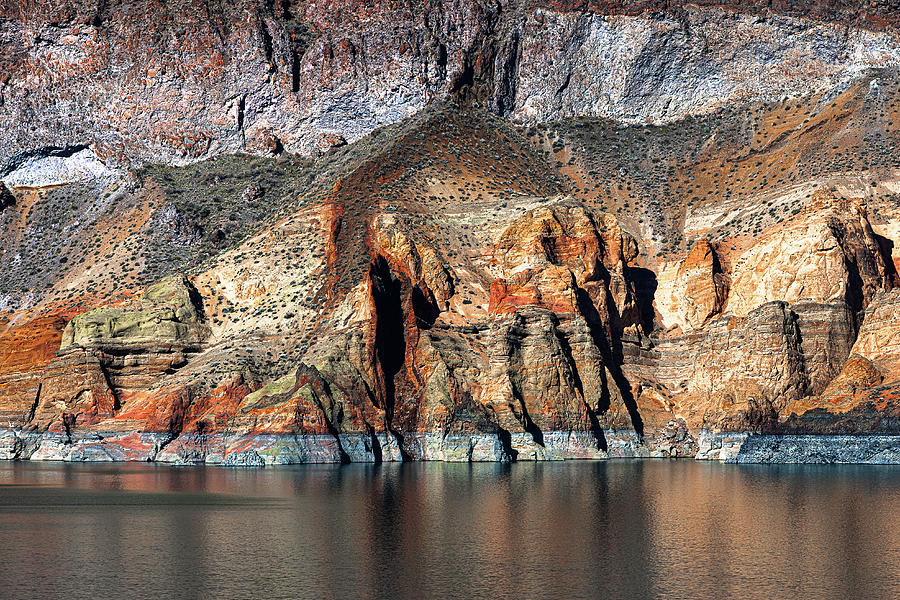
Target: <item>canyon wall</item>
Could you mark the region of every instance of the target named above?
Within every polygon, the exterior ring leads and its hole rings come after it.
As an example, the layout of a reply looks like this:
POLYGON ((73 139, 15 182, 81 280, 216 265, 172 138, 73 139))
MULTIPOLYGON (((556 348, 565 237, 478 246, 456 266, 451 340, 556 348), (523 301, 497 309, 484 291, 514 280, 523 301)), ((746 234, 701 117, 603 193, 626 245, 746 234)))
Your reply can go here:
POLYGON ((733 461, 827 458, 894 462, 899 382, 897 234, 900 229, 900 80, 896 7, 886 3, 724 3, 416 2, 407 4, 338 2, 31 2, 0 7, 0 447, 2 459, 123 460, 248 465, 279 463, 422 460, 454 461, 686 456, 733 461), (874 436, 843 453, 819 450, 848 436, 874 436))
POLYGON ((32 0, 0 7, 0 123, 6 138, 0 150, 0 174, 6 174, 35 157, 61 149, 72 152, 88 147, 105 162, 120 165, 146 161, 180 164, 238 150, 271 155, 283 149, 311 156, 420 111, 429 101, 449 98, 476 103, 519 122, 534 123, 569 116, 603 116, 626 122, 669 122, 738 102, 773 100, 838 87, 868 68, 897 64, 897 8, 887 3, 705 3, 632 3, 431 1, 410 3, 296 2, 265 3, 252 0, 219 4, 174 0, 61 3, 32 0))

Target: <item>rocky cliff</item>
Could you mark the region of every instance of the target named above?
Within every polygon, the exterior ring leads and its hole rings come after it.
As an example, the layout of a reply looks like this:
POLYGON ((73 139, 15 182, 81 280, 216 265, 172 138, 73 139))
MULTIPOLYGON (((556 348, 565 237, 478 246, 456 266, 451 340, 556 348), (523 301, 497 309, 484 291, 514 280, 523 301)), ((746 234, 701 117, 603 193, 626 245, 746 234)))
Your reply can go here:
MULTIPOLYGON (((146 460, 235 464, 410 460, 533 460, 622 456, 691 456, 741 460, 774 455, 768 439, 897 433, 900 196, 900 70, 896 29, 900 8, 885 4, 428 2, 407 4, 119 2, 35 3, 0 8, 0 228, 0 457, 40 460, 146 460), (765 434, 739 454, 748 434, 765 434)), ((892 456, 867 442, 855 445, 870 458, 892 456)))
POLYGON ((271 155, 284 149, 309 155, 358 139, 378 127, 398 121, 422 109, 430 100, 450 98, 483 105, 518 122, 532 123, 568 116, 603 116, 626 122, 668 122, 739 102, 777 99, 846 84, 866 69, 897 62, 897 7, 888 2, 745 3, 621 2, 541 2, 536 0, 391 2, 252 0, 216 4, 187 0, 76 2, 32 0, 0 6, 0 123, 8 139, 0 150, 0 172, 13 170, 33 158, 88 148, 103 160, 115 164, 149 161, 179 164, 237 150, 271 155))

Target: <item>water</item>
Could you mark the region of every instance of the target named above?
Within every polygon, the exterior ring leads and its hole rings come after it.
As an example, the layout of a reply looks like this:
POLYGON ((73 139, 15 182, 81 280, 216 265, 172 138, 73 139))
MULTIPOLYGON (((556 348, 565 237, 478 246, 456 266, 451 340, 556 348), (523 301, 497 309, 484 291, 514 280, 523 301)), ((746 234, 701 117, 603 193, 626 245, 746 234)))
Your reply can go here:
POLYGON ((239 470, 220 468, 176 468, 142 464, 84 465, 9 463, 0 464, 0 596, 8 598, 663 598, 900 598, 900 468, 867 466, 744 466, 665 461, 613 461, 499 465, 310 466, 239 470))

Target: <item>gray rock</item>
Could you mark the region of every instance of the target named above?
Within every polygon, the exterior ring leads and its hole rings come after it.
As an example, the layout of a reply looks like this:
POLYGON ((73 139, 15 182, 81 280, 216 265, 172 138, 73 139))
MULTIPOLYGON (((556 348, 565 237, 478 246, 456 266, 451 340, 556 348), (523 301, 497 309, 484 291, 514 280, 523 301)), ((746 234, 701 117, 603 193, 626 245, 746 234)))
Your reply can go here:
POLYGON ((695 458, 698 460, 709 460, 726 461, 733 460, 737 455, 740 450, 743 443, 749 435, 745 433, 716 433, 703 429, 698 436, 698 448, 695 458))
POLYGON ((736 455, 725 462, 743 464, 763 463, 868 464, 900 464, 900 435, 749 435, 736 455))
POLYGON ((18 436, 16 432, 9 430, 0 432, 0 460, 14 460, 20 457, 23 445, 22 439, 18 436))
POLYGON ((62 461, 67 459, 73 447, 66 435, 58 433, 53 433, 47 432, 42 437, 36 449, 29 459, 36 461, 62 461))
POLYGON ((321 150, 323 138, 353 142, 378 127, 395 122, 423 108, 430 99, 465 94, 467 78, 494 111, 522 122, 540 122, 575 115, 596 115, 628 122, 669 121, 719 108, 739 98, 749 101, 840 88, 868 67, 898 64, 898 48, 893 35, 774 14, 765 18, 725 8, 683 5, 674 16, 661 10, 633 16, 610 16, 591 11, 538 9, 526 2, 492 3, 438 1, 407 8, 389 2, 372 9, 372 18, 343 17, 326 3, 304 5, 296 19, 247 0, 218 4, 209 15, 189 11, 181 16, 190 26, 189 39, 177 38, 161 57, 151 51, 166 22, 154 9, 134 13, 127 2, 104 3, 102 17, 76 8, 45 13, 68 15, 68 19, 49 19, 39 9, 7 12, 0 21, 0 39, 6 48, 5 79, 0 95, 0 123, 6 142, 0 149, 0 176, 19 167, 23 153, 34 149, 79 148, 88 143, 122 150, 124 160, 182 163, 236 151, 271 153, 280 148, 313 156, 321 150), (69 64, 72 72, 35 71, 33 64, 69 64), (213 23, 242 24, 216 30, 213 23), (179 77, 200 69, 204 77, 179 77))
POLYGON ((228 455, 222 463, 223 466, 232 467, 266 467, 266 461, 257 453, 255 451, 249 450, 228 455))

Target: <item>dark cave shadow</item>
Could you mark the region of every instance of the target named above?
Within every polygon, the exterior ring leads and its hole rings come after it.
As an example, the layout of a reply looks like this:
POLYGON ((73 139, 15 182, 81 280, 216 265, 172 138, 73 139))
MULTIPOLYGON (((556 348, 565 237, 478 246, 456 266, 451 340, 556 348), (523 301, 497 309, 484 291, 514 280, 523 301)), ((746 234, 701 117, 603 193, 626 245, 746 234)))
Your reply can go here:
POLYGON ((371 266, 371 279, 373 283, 372 296, 376 315, 375 338, 374 342, 376 354, 383 374, 384 395, 383 402, 388 424, 390 423, 393 413, 396 391, 394 378, 401 370, 405 361, 406 345, 403 309, 401 291, 401 282, 392 278, 390 267, 384 257, 378 256, 371 266))
POLYGON ((634 282, 636 301, 641 314, 642 325, 645 333, 648 334, 653 330, 655 311, 653 306, 658 285, 656 273, 649 269, 634 267, 626 267, 624 276, 634 282))
POLYGON ((875 239, 878 243, 881 256, 886 266, 886 274, 894 286, 900 286, 900 276, 897 271, 896 266, 893 261, 893 251, 895 244, 892 240, 878 234, 874 234, 875 239))

